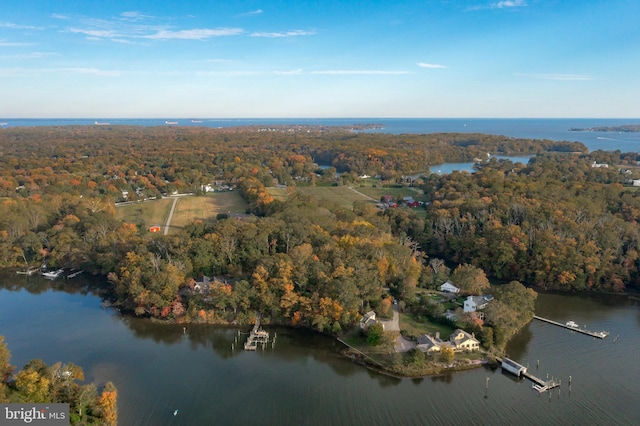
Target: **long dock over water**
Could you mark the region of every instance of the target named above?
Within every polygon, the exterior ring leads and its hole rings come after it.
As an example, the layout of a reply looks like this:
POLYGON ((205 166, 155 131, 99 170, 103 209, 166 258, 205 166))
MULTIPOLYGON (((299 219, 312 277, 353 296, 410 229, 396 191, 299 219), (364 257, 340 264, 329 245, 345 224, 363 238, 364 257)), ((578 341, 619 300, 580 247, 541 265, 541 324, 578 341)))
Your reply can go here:
POLYGON ((606 338, 610 333, 606 331, 595 332, 580 328, 574 325, 567 324, 563 324, 552 320, 534 315, 534 319, 535 319, 551 324, 573 331, 594 337, 602 339, 606 338))

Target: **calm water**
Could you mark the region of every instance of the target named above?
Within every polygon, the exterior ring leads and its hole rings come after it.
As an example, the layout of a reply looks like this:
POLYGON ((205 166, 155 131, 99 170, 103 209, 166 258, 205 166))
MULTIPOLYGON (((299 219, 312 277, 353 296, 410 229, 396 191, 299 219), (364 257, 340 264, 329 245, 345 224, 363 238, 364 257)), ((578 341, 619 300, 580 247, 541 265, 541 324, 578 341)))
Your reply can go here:
POLYGON ((372 132, 397 134, 406 133, 418 134, 423 133, 450 132, 498 134, 511 137, 520 138, 578 141, 583 143, 592 151, 600 149, 605 150, 620 150, 624 152, 640 152, 640 133, 584 132, 571 132, 569 128, 589 128, 599 126, 613 126, 640 123, 640 119, 404 119, 372 118, 340 118, 307 119, 291 118, 269 119, 177 119, 169 117, 161 119, 10 119, 0 118, 1 128, 52 125, 92 125, 96 122, 107 123, 114 125, 167 126, 166 122, 177 122, 179 126, 226 127, 256 125, 284 125, 289 124, 312 125, 346 126, 362 123, 372 123, 381 124, 384 128, 372 132))
POLYGON ((563 380, 562 390, 540 395, 532 390, 530 382, 516 382, 512 376, 483 368, 442 377, 414 380, 389 378, 369 371, 338 356, 336 343, 331 339, 303 330, 271 329, 277 333, 276 347, 252 353, 230 350, 238 330, 208 326, 188 326, 185 335, 182 326, 164 325, 122 316, 112 310, 101 309, 99 299, 93 295, 41 289, 37 284, 40 278, 29 278, 31 293, 13 284, 25 282, 24 277, 5 275, 0 281, 15 290, 0 289, 0 334, 4 335, 13 355, 12 364, 21 366, 32 358, 43 358, 48 364, 60 360, 74 362, 84 368, 86 378, 102 383, 111 379, 119 389, 120 425, 164 425, 237 424, 312 425, 529 424, 536 425, 571 424, 640 425, 640 411, 637 406, 640 389, 640 371, 637 367, 637 356, 640 350, 640 307, 620 299, 603 300, 541 294, 537 308, 538 314, 564 321, 573 320, 594 330, 607 330, 620 339, 599 340, 535 321, 520 333, 508 349, 510 355, 544 378, 548 373, 563 380), (572 377, 572 388, 568 387, 568 375, 572 377))

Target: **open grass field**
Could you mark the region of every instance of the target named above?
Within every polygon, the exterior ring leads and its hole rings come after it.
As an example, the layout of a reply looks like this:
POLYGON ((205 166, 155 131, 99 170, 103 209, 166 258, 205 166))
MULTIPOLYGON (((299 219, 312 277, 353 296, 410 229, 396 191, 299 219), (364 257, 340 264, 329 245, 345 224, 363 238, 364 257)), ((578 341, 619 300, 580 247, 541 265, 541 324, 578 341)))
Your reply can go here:
POLYGON ((395 200, 402 200, 403 197, 412 197, 418 201, 425 201, 422 191, 417 189, 408 187, 398 188, 385 188, 369 186, 354 186, 354 189, 366 195, 379 201, 383 196, 388 195, 392 196, 395 200))
MULTIPOLYGON (((219 213, 233 214, 238 213, 245 213, 248 206, 237 192, 220 192, 214 194, 202 196, 185 196, 177 198, 176 206, 170 226, 170 232, 174 232, 195 220, 202 220, 211 224, 219 213)), ((145 229, 153 225, 159 225, 164 230, 172 206, 175 198, 171 197, 158 200, 135 203, 118 206, 116 210, 117 218, 126 222, 135 224, 139 227, 145 229)))
POLYGON ((429 321, 421 322, 415 319, 411 314, 405 313, 400 313, 399 319, 400 329, 406 331, 408 334, 416 337, 426 333, 435 336, 435 332, 439 332, 442 339, 447 339, 454 329, 445 325, 432 322, 429 321))
POLYGON ((187 196, 179 198, 174 213, 171 224, 171 230, 182 228, 186 225, 195 220, 201 220, 205 222, 211 223, 215 221, 217 215, 223 213, 231 214, 238 213, 246 213, 248 206, 238 192, 230 191, 232 192, 218 192, 210 195, 200 196, 187 196))
MULTIPOLYGON (((361 201, 374 202, 373 200, 355 190, 345 186, 319 186, 317 187, 296 187, 295 191, 321 200, 323 204, 336 206, 351 209, 355 201, 361 201)), ((287 195, 287 190, 283 188, 267 188, 269 192, 274 198, 282 200, 286 199, 287 195)))
POLYGON ((161 198, 163 199, 121 205, 116 208, 116 218, 124 221, 128 223, 132 223, 142 228, 147 228, 153 225, 159 225, 163 228, 166 223, 173 202, 173 198, 161 198))

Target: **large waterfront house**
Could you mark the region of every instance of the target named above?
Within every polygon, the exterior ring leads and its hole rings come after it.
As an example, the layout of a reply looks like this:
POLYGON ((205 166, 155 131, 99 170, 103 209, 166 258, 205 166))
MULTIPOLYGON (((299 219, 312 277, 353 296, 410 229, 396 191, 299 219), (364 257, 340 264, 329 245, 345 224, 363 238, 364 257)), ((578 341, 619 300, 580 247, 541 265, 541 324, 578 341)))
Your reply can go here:
POLYGON ((454 285, 451 281, 448 280, 440 286, 440 290, 443 292, 454 293, 456 294, 460 292, 460 289, 454 285))
POLYGON ((480 343, 475 337, 474 335, 460 329, 456 329, 451 335, 449 339, 450 344, 456 352, 465 351, 474 351, 479 349, 480 343))
POLYGON ((474 336, 461 329, 456 329, 450 336, 448 341, 441 340, 437 332, 435 337, 425 334, 419 336, 416 348, 424 352, 429 353, 439 352, 443 348, 450 348, 454 350, 454 352, 471 352, 479 349, 480 343, 474 336))
POLYGON ((493 300, 493 295, 483 295, 481 296, 468 296, 463 305, 463 309, 465 313, 474 312, 486 308, 489 302, 493 300))

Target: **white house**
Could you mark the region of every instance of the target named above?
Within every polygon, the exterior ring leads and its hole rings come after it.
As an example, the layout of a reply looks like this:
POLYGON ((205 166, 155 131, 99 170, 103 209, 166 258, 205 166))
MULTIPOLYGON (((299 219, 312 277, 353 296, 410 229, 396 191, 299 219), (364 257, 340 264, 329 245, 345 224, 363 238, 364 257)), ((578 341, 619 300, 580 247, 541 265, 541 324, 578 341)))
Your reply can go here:
POLYGON ((446 282, 441 285, 440 290, 443 292, 456 293, 456 294, 460 292, 460 289, 454 285, 451 281, 447 280, 446 282))
POLYGON ((451 335, 449 339, 450 344, 454 351, 458 352, 463 351, 473 351, 478 350, 480 346, 480 342, 476 339, 474 335, 470 334, 465 331, 460 329, 456 329, 451 335))
POLYGON ((360 322, 360 328, 364 331, 366 332, 369 328, 370 327, 378 322, 376 318, 376 315, 374 311, 370 311, 364 315, 360 322))
POLYGON ((439 352, 443 348, 451 348, 454 352, 471 351, 479 350, 480 342, 472 335, 461 329, 456 329, 449 338, 449 341, 445 341, 441 340, 437 332, 435 338, 426 334, 419 336, 416 348, 427 353, 439 352))
POLYGON ((482 296, 468 296, 464 303, 463 309, 465 313, 474 312, 486 308, 489 302, 493 300, 493 295, 484 295, 482 296))

